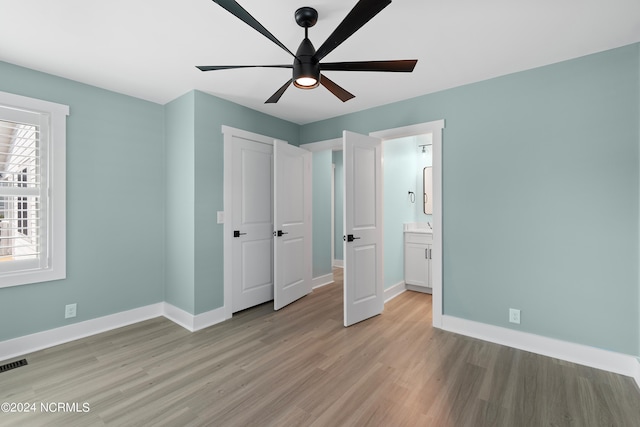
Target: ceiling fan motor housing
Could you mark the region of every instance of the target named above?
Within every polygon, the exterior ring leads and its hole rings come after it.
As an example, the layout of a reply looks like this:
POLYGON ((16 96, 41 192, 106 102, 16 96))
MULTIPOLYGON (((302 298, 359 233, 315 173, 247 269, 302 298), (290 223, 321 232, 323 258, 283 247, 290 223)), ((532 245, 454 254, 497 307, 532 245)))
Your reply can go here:
POLYGON ((301 43, 296 53, 296 57, 293 64, 293 83, 296 87, 304 89, 311 89, 319 86, 320 80, 320 66, 318 61, 313 57, 316 51, 313 45, 309 39, 305 38, 301 43), (300 85, 297 80, 301 78, 311 78, 315 79, 315 84, 311 85, 300 85))

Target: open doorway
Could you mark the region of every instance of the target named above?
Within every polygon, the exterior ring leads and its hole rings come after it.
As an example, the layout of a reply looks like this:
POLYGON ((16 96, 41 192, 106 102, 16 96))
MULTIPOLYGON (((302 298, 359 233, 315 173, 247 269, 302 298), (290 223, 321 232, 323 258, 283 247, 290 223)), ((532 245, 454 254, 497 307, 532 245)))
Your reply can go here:
MULTIPOLYGON (((430 134, 431 140, 432 167, 433 181, 433 212, 430 221, 433 227, 432 289, 433 295, 433 325, 440 328, 442 321, 442 176, 442 161, 441 157, 442 131, 444 127, 444 120, 369 133, 372 136, 381 138, 384 146, 385 141, 430 134)), ((313 153, 314 199, 318 191, 322 192, 321 183, 326 182, 327 189, 325 193, 327 198, 322 204, 314 200, 314 256, 314 287, 331 283, 333 278, 332 265, 331 245, 341 245, 341 239, 331 239, 332 233, 327 233, 331 226, 331 188, 329 184, 332 180, 332 150, 339 150, 342 146, 342 138, 302 145, 313 153), (327 171, 324 177, 318 173, 317 167, 323 163, 328 166, 321 168, 327 171), (321 227, 322 219, 324 214, 329 215, 326 221, 327 227, 321 227), (327 271, 321 271, 323 265, 327 271)), ((416 190, 416 210, 421 193, 416 190)), ((381 197, 387 197, 381 187, 380 192, 381 197)), ((335 223, 339 222, 341 217, 336 214, 335 223)), ((402 230, 398 236, 402 237, 402 230)), ((415 171, 417 177, 418 171, 415 171)))
POLYGON ((432 305, 432 323, 434 327, 442 328, 442 320, 443 297, 442 288, 443 250, 442 207, 442 135, 445 124, 443 120, 429 122, 369 133, 372 136, 381 138, 384 146, 385 141, 407 137, 430 134, 432 146, 432 209, 433 247, 431 263, 432 305))
MULTIPOLYGON (((432 133, 385 140, 383 144, 384 172, 384 275, 385 301, 393 298, 406 289, 431 293, 431 287, 409 287, 409 283, 418 283, 407 279, 405 268, 407 260, 405 233, 415 232, 426 238, 431 234, 433 221, 431 212, 425 215, 423 199, 425 198, 424 175, 425 167, 430 173, 432 164, 432 133)), ((421 261, 419 257, 411 257, 409 264, 418 268, 423 264, 427 273, 427 259, 423 256, 421 261)), ((426 276, 423 284, 427 285, 426 276)))

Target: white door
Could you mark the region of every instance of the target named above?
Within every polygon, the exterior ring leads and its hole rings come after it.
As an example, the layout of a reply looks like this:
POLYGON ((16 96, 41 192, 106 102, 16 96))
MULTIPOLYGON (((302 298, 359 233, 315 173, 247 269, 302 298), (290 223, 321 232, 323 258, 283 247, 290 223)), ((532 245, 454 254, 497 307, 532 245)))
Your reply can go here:
POLYGON ((274 141, 274 198, 275 202, 274 219, 274 308, 276 311, 311 292, 312 269, 311 254, 311 152, 288 144, 282 141, 274 141))
POLYGON ((232 313, 269 301, 273 299, 273 190, 273 149, 272 145, 233 135, 232 176, 233 188, 232 193, 233 217, 228 219, 232 222, 232 313))
POLYGON ((343 136, 344 175, 344 269, 344 325, 348 326, 382 313, 384 305, 383 292, 383 267, 382 234, 383 229, 382 208, 382 148, 380 139, 344 131, 343 136))

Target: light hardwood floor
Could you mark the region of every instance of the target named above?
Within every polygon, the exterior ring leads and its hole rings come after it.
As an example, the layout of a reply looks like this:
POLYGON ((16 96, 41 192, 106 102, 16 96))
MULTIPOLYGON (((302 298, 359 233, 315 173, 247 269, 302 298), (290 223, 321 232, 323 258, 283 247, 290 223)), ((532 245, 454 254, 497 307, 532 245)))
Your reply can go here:
POLYGON ((640 392, 633 379, 434 329, 430 326, 431 295, 407 292, 386 304, 384 314, 346 329, 342 327, 342 292, 340 275, 338 283, 324 287, 277 313, 269 303, 241 312, 228 321, 192 334, 162 317, 27 355, 29 365, 0 374, 0 402, 67 403, 90 404, 86 413, 41 413, 39 405, 36 413, 0 413, 0 426, 88 426, 92 425, 135 426, 457 426, 640 426, 640 392))

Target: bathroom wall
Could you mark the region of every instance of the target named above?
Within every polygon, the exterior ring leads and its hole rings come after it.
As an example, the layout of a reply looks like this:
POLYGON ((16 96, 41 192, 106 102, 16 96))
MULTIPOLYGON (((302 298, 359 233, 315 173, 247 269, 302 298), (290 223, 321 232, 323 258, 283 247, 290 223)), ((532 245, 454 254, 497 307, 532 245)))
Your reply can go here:
POLYGON ((344 180, 343 157, 342 151, 332 151, 332 160, 335 167, 335 198, 334 211, 335 221, 334 240, 335 244, 334 249, 334 258, 339 261, 343 261, 343 221, 344 211, 343 202, 344 180))
POLYGON ((417 212, 416 205, 420 205, 422 189, 417 186, 417 155, 415 137, 408 137, 399 139, 384 141, 383 146, 383 180, 384 198, 383 202, 384 234, 384 288, 388 288, 404 280, 404 247, 403 224, 409 222, 416 222, 417 212), (408 193, 413 192, 412 198, 408 193))
POLYGON ((331 229, 331 194, 332 156, 330 150, 326 150, 312 153, 312 182, 313 204, 312 208, 313 228, 312 232, 313 250, 313 266, 312 277, 316 278, 322 276, 332 273, 331 246, 332 241, 331 236, 327 231, 331 229))
POLYGON ((433 224, 431 213, 428 215, 424 213, 423 192, 423 171, 425 167, 432 167, 432 135, 429 134, 414 136, 415 149, 417 154, 416 159, 416 186, 417 190, 416 195, 416 222, 427 222, 433 224), (423 154, 421 145, 426 145, 425 150, 423 154))

